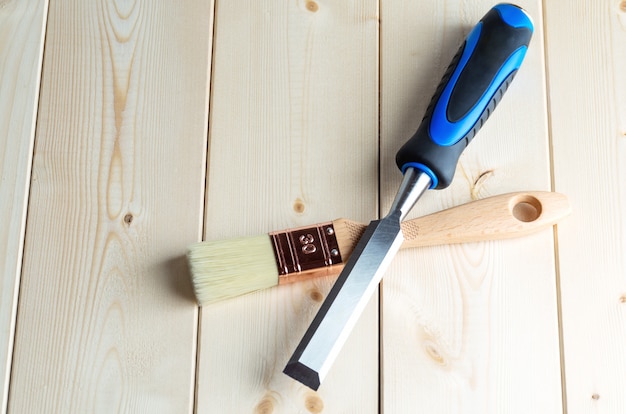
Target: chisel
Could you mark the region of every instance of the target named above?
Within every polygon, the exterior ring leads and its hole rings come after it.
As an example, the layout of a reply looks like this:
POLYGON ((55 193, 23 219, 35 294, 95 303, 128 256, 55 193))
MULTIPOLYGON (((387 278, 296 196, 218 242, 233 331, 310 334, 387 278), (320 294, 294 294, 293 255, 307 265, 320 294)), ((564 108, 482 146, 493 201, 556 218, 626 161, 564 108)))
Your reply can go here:
POLYGON ((388 214, 383 218, 370 223, 284 370, 286 374, 314 390, 318 389, 364 308, 369 301, 387 268, 403 242, 400 223, 423 193, 428 189, 442 189, 448 187, 453 178, 459 157, 497 105, 521 65, 533 32, 533 22, 523 9, 511 4, 498 4, 491 9, 470 32, 454 57, 437 89, 415 134, 397 153, 396 162, 403 174, 402 182, 388 214))

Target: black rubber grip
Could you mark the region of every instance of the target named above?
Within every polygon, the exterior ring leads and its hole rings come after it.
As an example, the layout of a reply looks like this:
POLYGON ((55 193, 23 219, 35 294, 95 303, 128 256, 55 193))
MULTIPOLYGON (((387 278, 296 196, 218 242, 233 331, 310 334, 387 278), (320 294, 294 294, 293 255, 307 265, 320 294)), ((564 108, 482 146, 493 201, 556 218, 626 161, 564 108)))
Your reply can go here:
POLYGON ((516 74, 523 60, 533 32, 532 22, 525 12, 519 7, 509 4, 499 4, 490 10, 473 29, 459 49, 444 75, 428 107, 425 115, 416 133, 396 154, 396 163, 403 172, 410 167, 417 168, 430 175, 432 183, 431 188, 445 189, 452 181, 460 155, 471 141, 493 111, 516 74))

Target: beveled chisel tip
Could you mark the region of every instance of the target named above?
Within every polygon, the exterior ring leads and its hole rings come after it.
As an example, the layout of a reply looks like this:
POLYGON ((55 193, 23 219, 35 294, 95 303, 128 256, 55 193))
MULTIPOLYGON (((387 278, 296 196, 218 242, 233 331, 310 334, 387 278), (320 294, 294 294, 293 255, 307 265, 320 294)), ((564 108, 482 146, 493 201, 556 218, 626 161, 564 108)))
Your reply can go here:
POLYGON ((282 372, 305 385, 315 391, 317 391, 321 383, 319 375, 316 371, 310 368, 298 361, 290 361, 282 372))

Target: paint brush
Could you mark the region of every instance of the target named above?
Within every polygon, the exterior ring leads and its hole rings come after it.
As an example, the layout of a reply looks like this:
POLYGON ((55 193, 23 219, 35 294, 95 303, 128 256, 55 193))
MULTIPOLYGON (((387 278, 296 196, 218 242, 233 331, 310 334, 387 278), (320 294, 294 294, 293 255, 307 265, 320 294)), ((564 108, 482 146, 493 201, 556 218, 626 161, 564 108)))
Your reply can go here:
MULTIPOLYGON (((258 236, 202 242, 189 246, 187 257, 190 267, 194 290, 199 304, 204 305, 263 289, 317 277, 338 275, 366 228, 366 224, 344 219, 338 219, 331 222, 273 232, 258 236)), ((502 239, 524 236, 551 226, 571 212, 567 197, 560 193, 537 191, 504 194, 475 201, 412 220, 404 221, 401 226, 405 239, 401 247, 407 248, 502 239)))

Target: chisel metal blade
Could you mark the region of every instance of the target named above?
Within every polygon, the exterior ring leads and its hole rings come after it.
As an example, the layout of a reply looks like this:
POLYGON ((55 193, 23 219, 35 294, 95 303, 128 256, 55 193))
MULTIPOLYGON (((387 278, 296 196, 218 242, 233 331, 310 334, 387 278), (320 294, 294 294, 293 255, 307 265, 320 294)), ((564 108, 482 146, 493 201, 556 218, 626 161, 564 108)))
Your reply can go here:
POLYGON ((317 390, 368 302, 382 278, 391 261, 399 249, 404 239, 401 230, 400 223, 418 199, 431 184, 430 177, 417 169, 409 168, 404 176, 389 213, 385 218, 370 223, 310 326, 286 366, 283 372, 311 388, 317 390))
POLYGON ((284 373, 313 389, 317 390, 363 310, 369 301, 391 261, 399 249, 403 241, 400 225, 401 211, 380 220, 371 222, 356 247, 345 267, 284 370, 284 373))

